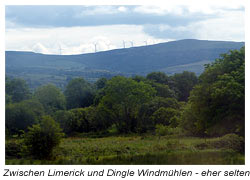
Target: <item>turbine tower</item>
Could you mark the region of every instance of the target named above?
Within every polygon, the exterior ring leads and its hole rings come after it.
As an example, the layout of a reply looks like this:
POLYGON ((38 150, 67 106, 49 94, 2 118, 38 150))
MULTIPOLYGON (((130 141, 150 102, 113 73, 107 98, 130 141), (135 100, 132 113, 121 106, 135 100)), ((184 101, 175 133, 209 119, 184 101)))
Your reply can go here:
POLYGON ((64 49, 62 49, 60 44, 58 45, 59 47, 59 54, 62 55, 62 50, 64 49))
POLYGON ((130 41, 131 45, 132 48, 133 46, 133 41, 130 41))
POLYGON ((97 43, 94 43, 95 49, 95 54, 97 51, 97 43))
POLYGON ((108 43, 106 45, 108 46, 108 50, 110 50, 110 45, 112 44, 108 43))
POLYGON ((126 45, 125 47, 126 43, 123 39, 123 46, 125 49, 126 45))

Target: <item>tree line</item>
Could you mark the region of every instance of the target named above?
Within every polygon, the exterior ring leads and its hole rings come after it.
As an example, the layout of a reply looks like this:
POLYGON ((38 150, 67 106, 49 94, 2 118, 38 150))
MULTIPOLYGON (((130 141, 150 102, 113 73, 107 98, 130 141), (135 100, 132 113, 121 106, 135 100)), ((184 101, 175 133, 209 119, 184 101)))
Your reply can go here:
POLYGON ((169 76, 162 72, 155 72, 149 73, 146 77, 140 76, 129 77, 116 76, 109 79, 105 78, 101 78, 94 83, 90 83, 81 78, 75 78, 69 81, 64 91, 62 91, 53 84, 49 84, 39 87, 32 93, 25 81, 21 79, 11 79, 6 76, 6 93, 5 97, 6 105, 6 136, 21 135, 30 130, 38 129, 50 125, 59 129, 67 136, 74 136, 81 133, 104 134, 119 134, 156 132, 156 130, 163 127, 168 128, 169 132, 179 131, 191 136, 221 136, 230 133, 234 133, 244 136, 245 110, 245 52, 244 47, 239 50, 235 50, 223 55, 212 63, 205 66, 204 72, 198 77, 194 73, 185 71, 171 76, 169 76))

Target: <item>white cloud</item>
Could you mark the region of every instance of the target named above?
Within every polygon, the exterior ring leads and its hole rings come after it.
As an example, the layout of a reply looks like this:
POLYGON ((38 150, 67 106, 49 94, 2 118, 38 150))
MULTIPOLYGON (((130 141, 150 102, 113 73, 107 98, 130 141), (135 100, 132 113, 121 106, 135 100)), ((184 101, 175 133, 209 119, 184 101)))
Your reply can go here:
POLYGON ((49 50, 43 45, 40 43, 36 43, 35 45, 31 47, 31 49, 33 52, 46 54, 50 54, 49 50))
POLYGON ((143 26, 135 25, 114 25, 110 26, 79 27, 59 28, 45 28, 41 29, 37 28, 26 28, 10 29, 6 31, 6 50, 21 50, 25 47, 25 49, 32 50, 38 52, 45 52, 49 54, 59 54, 59 45, 62 49, 62 54, 71 54, 90 53, 95 52, 95 48, 94 44, 97 43, 97 51, 102 51, 119 48, 123 48, 123 40, 125 40, 129 45, 128 41, 133 41, 134 46, 140 46, 145 45, 144 41, 149 40, 149 44, 167 41, 167 39, 163 39, 155 38, 147 34, 143 30, 143 26), (34 44, 38 44, 35 49, 34 44))
POLYGON ((86 10, 82 11, 81 16, 87 15, 91 15, 106 14, 114 14, 115 12, 113 7, 111 6, 95 6, 94 8, 90 8, 89 10, 84 9, 86 10))
POLYGON ((244 12, 239 11, 236 11, 232 12, 225 12, 219 16, 218 17, 192 23, 185 26, 180 26, 172 27, 168 25, 164 24, 162 24, 158 25, 159 31, 160 33, 164 32, 167 34, 168 31, 174 32, 176 34, 187 34, 192 38, 208 40, 212 40, 233 41, 245 41, 244 19, 244 12))
POLYGON ((133 11, 137 13, 148 14, 150 14, 163 15, 172 13, 174 15, 179 15, 183 14, 183 7, 179 6, 173 6, 169 5, 167 6, 139 6, 134 8, 133 11))
MULTIPOLYGON (((57 28, 25 28, 17 27, 15 30, 13 23, 6 21, 6 50, 29 50, 37 52, 53 54, 60 54, 59 45, 62 49, 62 54, 75 54, 95 52, 95 43, 96 45, 97 51, 102 51, 119 48, 123 48, 123 40, 126 41, 126 47, 130 47, 131 45, 130 41, 133 41, 134 46, 139 46, 147 44, 145 43, 151 44, 169 41, 169 40, 178 39, 178 33, 188 38, 191 34, 194 36, 189 38, 213 40, 223 40, 244 41, 244 11, 235 11, 243 6, 243 1, 241 0, 236 1, 228 0, 217 1, 212 0, 208 1, 197 1, 196 3, 187 1, 168 1, 168 3, 160 6, 139 6, 133 7, 134 12, 160 15, 169 13, 178 17, 181 16, 186 15, 186 13, 194 13, 189 17, 194 17, 200 14, 200 12, 214 15, 204 20, 190 23, 183 25, 173 27, 168 24, 155 24, 157 25, 148 24, 152 26, 153 31, 145 33, 145 28, 147 24, 143 25, 111 25, 57 28), (162 36, 157 36, 158 32, 162 36), (171 32, 173 34, 177 36, 171 36, 171 32), (170 33, 164 33, 169 31, 170 33)), ((106 13, 107 14, 121 13, 131 11, 131 8, 124 6, 94 6, 82 12, 81 17, 87 14, 96 14, 99 16, 106 13)))
POLYGON ((244 3, 245 4, 244 0, 236 0, 238 1, 232 0, 212 0, 208 1, 194 0, 177 0, 173 1, 167 1, 166 3, 159 5, 151 6, 153 5, 139 6, 136 7, 132 10, 135 12, 145 14, 150 14, 163 15, 167 14, 178 15, 184 15, 188 13, 194 13, 211 14, 223 12, 229 10, 236 10, 244 7, 244 3))
POLYGON ((122 12, 126 12, 127 10, 127 8, 123 6, 120 6, 118 9, 118 11, 122 12))
POLYGON ((107 5, 103 6, 89 6, 89 9, 85 9, 79 14, 74 17, 76 17, 81 18, 79 17, 83 17, 87 15, 102 15, 111 14, 115 14, 123 12, 127 12, 129 10, 126 7, 122 6, 116 7, 118 6, 112 6, 107 5))
MULTIPOLYGON (((230 12, 226 13, 222 16, 217 18, 211 19, 196 23, 193 24, 192 31, 194 31, 199 39, 218 40, 242 41, 245 41, 244 20, 244 13, 242 12, 230 12)), ((192 26, 191 24, 190 27, 192 26)))

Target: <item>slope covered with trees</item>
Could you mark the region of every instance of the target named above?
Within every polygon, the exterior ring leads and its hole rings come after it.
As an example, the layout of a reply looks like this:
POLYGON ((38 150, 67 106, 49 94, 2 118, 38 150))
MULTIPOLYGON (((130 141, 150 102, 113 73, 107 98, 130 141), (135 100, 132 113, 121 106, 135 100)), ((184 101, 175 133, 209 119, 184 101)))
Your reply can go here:
POLYGON ((228 54, 223 54, 221 58, 210 64, 206 65, 205 71, 200 76, 198 85, 196 85, 192 91, 186 108, 183 113, 183 123, 183 127, 194 134, 201 135, 206 135, 219 136, 230 132, 237 133, 244 136, 245 125, 244 127, 245 117, 245 51, 243 47, 239 51, 232 51, 228 54))
MULTIPOLYGON (((245 123, 245 51, 243 46, 240 50, 233 50, 217 59, 212 63, 206 65, 203 73, 198 78, 194 73, 186 71, 169 76, 162 72, 153 72, 143 76, 135 76, 131 77, 117 76, 108 79, 102 78, 94 83, 88 83, 82 78, 71 79, 63 92, 52 84, 39 87, 32 94, 24 80, 6 78, 6 135, 7 139, 17 138, 24 148, 17 152, 14 147, 21 147, 15 144, 6 144, 8 156, 30 156, 42 159, 51 158, 53 149, 58 146, 64 133, 64 137, 96 137, 138 135, 143 139, 146 134, 158 137, 158 142, 163 137, 170 139, 193 136, 201 138, 222 137, 224 138, 206 143, 194 144, 196 148, 226 147, 238 152, 243 152, 245 123), (45 153, 37 154, 36 148, 40 148, 45 153), (48 149, 44 148, 48 142, 52 146, 48 149), (42 136, 49 136, 44 140, 42 136)), ((172 145, 167 146, 179 149, 181 143, 172 145)), ((117 153, 124 152, 117 149, 117 153)), ((132 151, 126 147, 127 151, 132 151)))

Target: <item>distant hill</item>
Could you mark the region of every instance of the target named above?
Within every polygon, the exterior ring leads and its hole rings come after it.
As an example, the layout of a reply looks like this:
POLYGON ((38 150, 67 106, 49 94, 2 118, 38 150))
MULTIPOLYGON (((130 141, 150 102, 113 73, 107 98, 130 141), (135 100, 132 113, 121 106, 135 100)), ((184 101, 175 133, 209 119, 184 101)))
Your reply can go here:
POLYGON ((50 82, 55 84, 60 87, 64 87, 65 83, 71 79, 80 76, 90 81, 94 81, 101 77, 111 77, 119 74, 127 76, 131 76, 137 74, 142 76, 154 71, 162 71, 168 74, 172 74, 181 72, 185 70, 192 71, 199 75, 203 70, 203 65, 215 60, 220 54, 225 53, 232 49, 239 49, 244 46, 244 42, 213 41, 186 39, 187 40, 182 40, 145 46, 113 50, 94 53, 75 55, 48 55, 30 52, 10 51, 6 51, 6 72, 7 76, 24 78, 32 88, 50 82))

